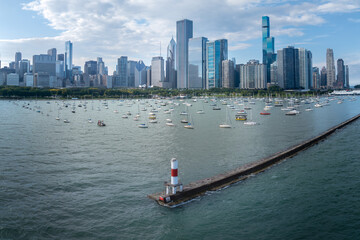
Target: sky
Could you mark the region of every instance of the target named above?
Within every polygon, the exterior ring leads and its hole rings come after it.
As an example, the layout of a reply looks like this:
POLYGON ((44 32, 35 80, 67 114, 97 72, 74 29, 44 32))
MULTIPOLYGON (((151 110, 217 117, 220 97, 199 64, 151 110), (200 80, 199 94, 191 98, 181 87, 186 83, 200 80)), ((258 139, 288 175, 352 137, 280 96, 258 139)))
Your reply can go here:
POLYGON ((236 0, 95 0, 0 0, 1 11, 0 18, 0 58, 3 67, 14 60, 16 51, 22 52, 23 58, 32 60, 33 55, 47 53, 48 49, 56 47, 59 53, 65 53, 65 41, 73 41, 73 64, 84 67, 84 62, 101 56, 112 74, 116 66, 116 60, 121 56, 127 56, 131 60, 143 60, 146 65, 150 65, 152 57, 160 55, 160 44, 162 57, 166 57, 166 48, 172 37, 176 40, 176 21, 187 18, 193 21, 194 37, 206 37, 210 40, 227 38, 229 46, 229 58, 235 58, 237 63, 245 63, 251 59, 262 60, 261 17, 265 15, 270 17, 270 33, 275 39, 275 50, 290 46, 301 47, 310 50, 313 56, 313 65, 320 68, 326 64, 326 48, 333 48, 335 61, 341 57, 350 68, 350 85, 360 84, 360 0, 236 0))

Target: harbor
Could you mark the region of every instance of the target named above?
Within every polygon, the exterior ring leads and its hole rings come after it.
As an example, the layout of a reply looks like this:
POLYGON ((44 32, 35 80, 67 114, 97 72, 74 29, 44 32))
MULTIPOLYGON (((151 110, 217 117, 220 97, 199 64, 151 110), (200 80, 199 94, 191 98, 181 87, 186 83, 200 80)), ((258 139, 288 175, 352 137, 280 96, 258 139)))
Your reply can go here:
MULTIPOLYGON (((175 206, 202 195, 207 191, 214 191, 245 179, 252 175, 259 173, 287 158, 289 158, 310 147, 318 143, 328 137, 336 131, 357 120, 360 118, 360 113, 354 117, 326 131, 318 136, 301 143, 286 150, 275 154, 271 156, 240 167, 233 170, 213 177, 200 180, 181 187, 178 191, 169 192, 169 191, 147 195, 151 199, 157 201, 160 205, 170 207, 175 206)), ((165 183, 166 187, 168 188, 169 183, 165 183)), ((178 185, 177 179, 174 186, 178 185)), ((177 160, 171 159, 172 163, 177 160)), ((176 178, 177 176, 177 166, 176 168, 176 178)))

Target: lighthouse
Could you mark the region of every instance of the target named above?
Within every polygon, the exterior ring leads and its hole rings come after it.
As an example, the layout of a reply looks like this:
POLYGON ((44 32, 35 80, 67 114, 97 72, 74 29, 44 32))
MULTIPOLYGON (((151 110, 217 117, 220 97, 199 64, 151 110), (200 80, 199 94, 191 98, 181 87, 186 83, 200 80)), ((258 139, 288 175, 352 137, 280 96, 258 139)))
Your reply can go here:
POLYGON ((165 189, 166 195, 176 194, 177 192, 181 192, 183 189, 183 185, 179 182, 178 177, 178 162, 176 158, 172 158, 170 162, 171 164, 171 183, 165 182, 165 189))

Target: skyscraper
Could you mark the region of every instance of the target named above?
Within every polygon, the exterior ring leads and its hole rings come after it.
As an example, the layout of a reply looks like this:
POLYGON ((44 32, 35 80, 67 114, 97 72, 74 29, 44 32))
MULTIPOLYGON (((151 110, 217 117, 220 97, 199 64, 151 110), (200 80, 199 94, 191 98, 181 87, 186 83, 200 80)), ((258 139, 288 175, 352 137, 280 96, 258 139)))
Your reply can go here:
POLYGON ((163 87, 164 77, 164 61, 162 57, 160 56, 158 57, 154 57, 152 58, 151 69, 151 76, 152 86, 157 87, 163 87))
POLYGON ((350 88, 349 81, 349 69, 348 65, 345 65, 345 76, 346 88, 350 88))
POLYGON ((206 45, 206 87, 207 89, 214 88, 214 87, 218 88, 222 87, 222 61, 228 59, 228 44, 226 39, 220 39, 222 40, 218 40, 211 42, 207 42, 206 45))
POLYGON ((279 85, 281 88, 288 89, 297 89, 300 87, 299 74, 299 50, 293 47, 290 46, 281 50, 278 50, 277 58, 278 70, 278 77, 279 85))
POLYGON ((128 67, 127 68, 128 62, 128 57, 126 56, 120 56, 122 57, 118 58, 117 67, 117 73, 118 77, 116 78, 114 83, 115 87, 128 87, 128 77, 127 73, 128 67))
POLYGON ((336 76, 334 60, 333 49, 329 49, 328 47, 326 54, 326 60, 327 78, 327 87, 329 88, 333 88, 336 80, 335 74, 336 76))
POLYGON ((188 76, 188 40, 193 37, 193 23, 191 20, 185 19, 183 20, 177 21, 177 26, 176 30, 177 34, 176 39, 177 37, 176 46, 176 60, 177 80, 177 88, 188 88, 187 82, 188 76))
POLYGON ((71 73, 73 62, 72 63, 73 57, 73 43, 72 45, 71 41, 67 41, 66 43, 65 41, 65 66, 66 76, 69 80, 70 79, 72 78, 71 73))
POLYGON ((135 87, 137 87, 142 86, 140 87, 146 86, 146 67, 143 61, 141 60, 139 61, 138 61, 135 67, 135 87))
POLYGON ((299 84, 300 88, 307 89, 313 88, 312 87, 312 54, 310 51, 303 48, 301 48, 298 50, 299 54, 299 84))
POLYGON ((19 71, 19 62, 21 61, 22 57, 22 56, 21 52, 16 52, 15 55, 15 69, 17 74, 19 71))
POLYGON ((222 63, 222 87, 225 88, 234 88, 235 83, 234 78, 234 62, 231 60, 223 60, 222 63))
POLYGON ((137 62, 132 60, 129 60, 127 66, 128 69, 127 70, 128 86, 126 87, 135 87, 135 69, 137 62))
POLYGON ((177 83, 176 80, 176 69, 175 71, 176 65, 176 44, 173 38, 172 38, 167 48, 166 70, 166 77, 165 81, 166 81, 169 88, 176 88, 177 83))
POLYGON ((258 60, 251 60, 246 64, 240 64, 240 88, 243 89, 264 89, 266 86, 266 75, 267 73, 265 64, 260 64, 258 60))
POLYGON ((312 87, 315 89, 320 89, 320 72, 318 67, 313 67, 312 71, 313 85, 312 87))
POLYGON ((206 44, 208 40, 208 39, 204 37, 200 37, 198 38, 193 38, 189 39, 189 48, 188 71, 189 71, 188 78, 188 88, 191 89, 205 89, 206 87, 206 44))
POLYGON ((327 71, 325 67, 322 67, 320 74, 320 88, 327 88, 327 71))
POLYGON ((342 89, 346 85, 345 78, 345 67, 343 59, 338 59, 337 62, 337 78, 336 87, 342 89))
POLYGON ((57 52, 56 48, 53 48, 48 50, 48 55, 53 56, 57 57, 55 56, 57 56, 57 52))
POLYGON ((276 61, 276 56, 274 48, 275 48, 275 42, 274 37, 270 37, 270 21, 268 16, 263 16, 262 19, 262 46, 263 60, 263 64, 265 64, 267 68, 267 83, 271 83, 270 74, 270 68, 272 63, 276 61))

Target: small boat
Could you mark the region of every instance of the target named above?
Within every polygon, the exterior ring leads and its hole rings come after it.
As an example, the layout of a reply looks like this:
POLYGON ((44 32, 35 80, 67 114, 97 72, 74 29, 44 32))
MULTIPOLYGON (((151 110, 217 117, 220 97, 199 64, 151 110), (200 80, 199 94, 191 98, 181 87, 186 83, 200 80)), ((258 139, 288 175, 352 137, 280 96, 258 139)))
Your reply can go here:
POLYGON ((151 120, 150 119, 149 123, 157 123, 157 120, 155 119, 151 120))
POLYGON ((166 119, 166 122, 171 123, 173 121, 170 119, 166 119))
POLYGON ((188 115, 188 113, 183 111, 183 112, 180 113, 180 115, 188 115))
POLYGON ((124 114, 122 117, 122 118, 127 119, 128 117, 128 116, 124 114))
POLYGON ((72 110, 72 113, 75 113, 75 110, 72 110))
POLYGON ((139 121, 139 117, 134 117, 133 120, 135 121, 139 121))
POLYGON ((88 119, 88 123, 93 123, 92 119, 88 119))
POLYGON ((260 115, 270 115, 271 113, 263 111, 264 112, 260 112, 260 115))
POLYGON ((203 110, 199 110, 198 109, 197 114, 204 114, 204 111, 203 110))
POLYGON ((222 128, 231 128, 231 125, 225 124, 220 124, 219 127, 222 128))
POLYGON ((236 120, 239 121, 246 121, 247 120, 247 116, 242 114, 237 114, 235 117, 236 120))
POLYGON ((97 125, 101 127, 103 127, 107 125, 103 122, 105 121, 99 120, 98 121, 97 125))
POLYGON ((318 103, 313 106, 317 108, 322 107, 322 105, 318 103))
POLYGON ((175 126, 175 124, 171 122, 167 122, 166 125, 169 126, 175 126))
POLYGON ((299 111, 295 110, 290 110, 292 111, 288 111, 285 115, 292 116, 299 114, 299 111))
POLYGON ((306 108, 305 111, 313 111, 313 109, 311 108, 306 108))
POLYGON ((131 115, 132 115, 130 111, 126 111, 128 112, 126 114, 130 116, 131 115))
POLYGON ((219 107, 215 107, 214 105, 213 110, 221 110, 221 108, 219 107))
POLYGON ((143 123, 144 124, 139 124, 138 127, 141 128, 148 128, 148 126, 147 125, 143 123))
POLYGON ((119 113, 118 110, 114 110, 114 113, 119 113))
POLYGON ((66 119, 65 118, 64 123, 70 123, 70 121, 66 119))
POLYGON ((189 129, 194 129, 194 127, 190 124, 192 123, 188 123, 188 124, 184 126, 184 128, 189 129))
POLYGON ((180 123, 188 123, 188 120, 184 119, 180 121, 182 122, 180 123))
POLYGON ((60 118, 58 117, 56 117, 56 120, 60 120, 60 118))
POLYGON ((251 125, 249 126, 257 125, 257 123, 252 121, 248 121, 250 122, 244 122, 244 125, 251 125))

